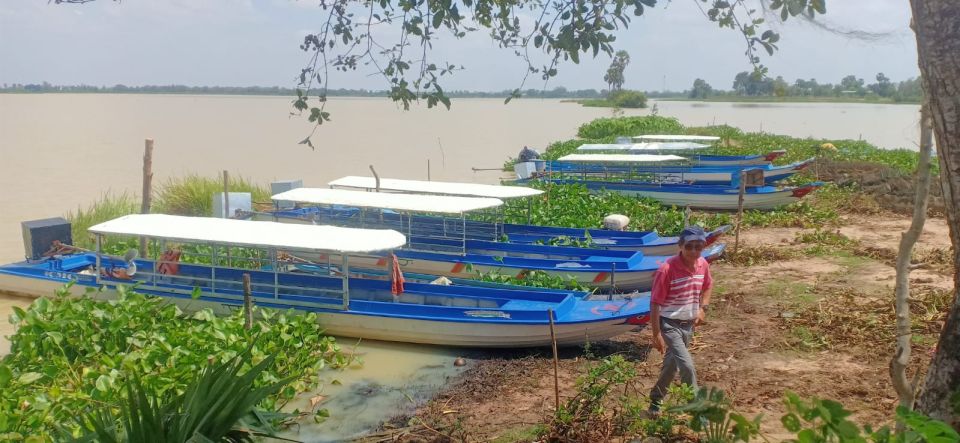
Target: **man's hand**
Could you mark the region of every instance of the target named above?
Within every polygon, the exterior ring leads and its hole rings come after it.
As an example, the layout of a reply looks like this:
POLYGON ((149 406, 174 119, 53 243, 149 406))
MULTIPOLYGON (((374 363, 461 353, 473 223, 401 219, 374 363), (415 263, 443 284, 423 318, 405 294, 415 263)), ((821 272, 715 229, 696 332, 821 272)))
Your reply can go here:
POLYGON ((705 322, 705 310, 701 307, 699 310, 694 324, 696 325, 700 325, 700 324, 705 322))
POLYGON ((660 331, 653 331, 652 343, 653 347, 657 350, 662 354, 665 354, 665 343, 660 331))

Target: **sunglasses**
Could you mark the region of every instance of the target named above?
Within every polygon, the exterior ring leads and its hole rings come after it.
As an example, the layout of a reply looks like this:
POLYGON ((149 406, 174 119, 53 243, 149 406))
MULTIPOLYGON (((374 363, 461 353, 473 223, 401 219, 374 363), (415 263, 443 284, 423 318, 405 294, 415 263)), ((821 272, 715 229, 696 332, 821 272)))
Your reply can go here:
POLYGON ((692 242, 684 244, 683 248, 686 250, 691 251, 698 250, 702 250, 705 248, 705 244, 702 242, 692 242))

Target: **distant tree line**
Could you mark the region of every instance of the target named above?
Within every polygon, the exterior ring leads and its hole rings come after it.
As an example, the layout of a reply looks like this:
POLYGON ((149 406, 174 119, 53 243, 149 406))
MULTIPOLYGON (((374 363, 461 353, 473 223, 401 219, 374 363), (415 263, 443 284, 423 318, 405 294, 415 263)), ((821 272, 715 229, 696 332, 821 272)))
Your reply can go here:
POLYGON ((691 89, 685 93, 687 97, 695 99, 705 99, 711 97, 734 96, 761 97, 834 97, 883 98, 898 102, 920 102, 922 92, 919 78, 911 78, 894 84, 884 73, 877 73, 874 83, 867 84, 863 78, 858 78, 854 75, 845 76, 838 84, 820 83, 815 79, 797 79, 791 85, 781 75, 775 78, 758 76, 748 72, 740 72, 735 77, 730 91, 715 89, 702 79, 696 79, 691 89))
MULTIPOLYGON (((111 86, 77 85, 53 85, 47 82, 37 84, 3 84, 0 92, 15 93, 128 93, 151 94, 188 94, 211 95, 261 95, 296 96, 296 88, 253 86, 240 87, 222 86, 151 85, 145 86, 128 86, 120 84, 111 86)), ((592 89, 572 90, 559 86, 548 90, 528 89, 521 94, 525 97, 532 98, 599 98, 606 95, 607 91, 592 89)), ((389 92, 382 90, 349 89, 328 89, 326 95, 336 97, 385 97, 389 92)), ((446 93, 452 97, 460 97, 503 98, 511 95, 511 90, 489 92, 456 90, 446 93)), ((320 90, 311 90, 310 94, 318 94, 320 90)))

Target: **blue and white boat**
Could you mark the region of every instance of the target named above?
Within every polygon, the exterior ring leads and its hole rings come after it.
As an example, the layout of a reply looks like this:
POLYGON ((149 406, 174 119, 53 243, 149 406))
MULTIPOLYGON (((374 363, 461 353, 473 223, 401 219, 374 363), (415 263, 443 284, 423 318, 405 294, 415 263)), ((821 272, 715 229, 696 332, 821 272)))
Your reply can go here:
MULTIPOLYGON (((375 210, 378 214, 384 209, 406 213, 427 213, 459 215, 461 220, 460 235, 450 232, 436 232, 436 237, 414 235, 412 217, 401 217, 401 230, 407 232, 406 248, 394 252, 400 260, 400 267, 406 272, 467 278, 482 273, 505 274, 522 278, 534 270, 568 279, 575 279, 583 285, 605 291, 633 291, 650 289, 654 273, 666 256, 647 256, 639 252, 556 246, 469 240, 466 236, 466 212, 479 209, 497 207, 503 202, 497 199, 414 194, 377 193, 335 189, 299 188, 272 196, 274 200, 335 207, 339 206, 375 210)), ((386 256, 356 258, 357 267, 372 268, 386 268, 392 265, 386 256)), ((703 251, 706 258, 713 259, 722 254, 724 246, 715 244, 703 251)), ((276 212, 265 216, 278 221, 305 222, 302 218, 286 219, 276 212)), ((366 217, 361 216, 349 226, 366 227, 366 217)), ((335 217, 322 222, 351 219, 335 217)), ((315 257, 310 259, 323 262, 328 257, 315 257)))
MULTIPOLYGON (((429 236, 441 233, 456 236, 462 235, 461 229, 466 228, 466 238, 473 240, 497 240, 511 243, 532 244, 551 244, 565 241, 578 244, 589 243, 592 248, 637 251, 649 256, 674 254, 677 250, 677 237, 664 237, 653 231, 622 231, 594 228, 574 228, 466 220, 450 217, 414 214, 407 217, 412 224, 412 235, 429 236)), ((332 188, 375 190, 386 192, 417 193, 507 199, 530 198, 540 195, 543 191, 527 187, 450 182, 424 181, 352 176, 346 176, 327 183, 332 188)), ((364 223, 369 226, 379 222, 392 229, 403 229, 403 215, 388 210, 372 213, 361 211, 355 208, 331 208, 306 207, 276 211, 279 216, 321 221, 324 217, 364 217, 364 223)), ((731 226, 722 226, 708 233, 707 245, 714 243, 731 226)))
MULTIPOLYGON (((458 237, 463 235, 462 229, 466 227, 466 239, 471 240, 495 240, 507 243, 541 245, 564 244, 589 244, 590 249, 603 249, 636 252, 641 252, 646 256, 671 255, 678 251, 678 238, 674 236, 660 236, 656 231, 616 231, 605 229, 575 228, 500 223, 470 220, 464 225, 460 218, 429 215, 406 215, 388 210, 377 212, 342 207, 328 208, 310 206, 293 209, 275 211, 269 214, 286 219, 299 219, 306 223, 377 227, 410 231, 411 236, 432 237, 443 235, 458 237)), ((728 224, 707 233, 707 245, 713 244, 731 228, 728 224)), ((269 216, 261 219, 273 219, 269 216)))
MULTIPOLYGON (((648 197, 657 200, 665 205, 715 210, 738 210, 739 188, 730 186, 652 183, 629 183, 614 181, 559 179, 544 178, 539 180, 559 184, 575 184, 582 185, 595 192, 610 191, 629 196, 648 197)), ((743 205, 744 209, 767 210, 773 209, 796 202, 822 185, 821 181, 795 187, 778 187, 770 186, 746 187, 743 205)))
POLYGON ((786 179, 806 168, 813 162, 813 158, 783 166, 762 165, 750 166, 710 166, 668 165, 651 165, 634 155, 586 154, 571 154, 546 164, 547 173, 575 174, 607 177, 614 174, 628 183, 631 179, 637 182, 652 182, 731 185, 739 184, 740 172, 746 169, 762 171, 764 182, 769 184, 786 179))
POLYGON ((390 281, 350 277, 350 263, 355 256, 392 250, 406 243, 404 236, 396 231, 284 224, 264 222, 149 214, 124 216, 89 228, 97 240, 98 250, 0 265, 0 291, 34 297, 46 296, 67 283, 75 296, 100 287, 105 291, 90 293, 96 297, 111 298, 119 286, 136 285, 136 291, 166 298, 188 311, 211 307, 216 313, 228 313, 243 304, 242 275, 250 275, 253 300, 257 306, 315 312, 328 334, 382 340, 473 347, 514 347, 543 346, 551 343, 549 322, 552 313, 558 345, 572 345, 613 337, 646 322, 650 300, 644 295, 629 296, 621 300, 587 300, 582 292, 470 286, 449 286, 409 283, 395 294, 390 281), (129 266, 121 260, 104 256, 100 247, 107 235, 147 237, 154 242, 207 245, 211 248, 211 266, 161 258, 135 260, 137 271, 130 280, 103 276, 108 269, 129 266), (280 260, 286 253, 338 255, 341 259, 326 269, 337 269, 339 276, 302 272, 280 260), (230 248, 243 248, 255 254, 229 254, 230 248))
MULTIPOLYGON (((704 152, 713 146, 693 141, 689 141, 688 137, 702 137, 700 136, 680 136, 680 138, 671 138, 665 141, 644 141, 646 136, 640 136, 640 143, 592 144, 585 144, 578 147, 578 151, 584 153, 610 153, 633 154, 673 154, 681 156, 689 160, 691 164, 698 166, 757 166, 768 165, 777 158, 787 153, 783 150, 772 151, 764 154, 736 156, 708 154, 704 152)), ((651 136, 656 138, 666 136, 651 136)), ((697 138, 692 139, 703 141, 697 138)))

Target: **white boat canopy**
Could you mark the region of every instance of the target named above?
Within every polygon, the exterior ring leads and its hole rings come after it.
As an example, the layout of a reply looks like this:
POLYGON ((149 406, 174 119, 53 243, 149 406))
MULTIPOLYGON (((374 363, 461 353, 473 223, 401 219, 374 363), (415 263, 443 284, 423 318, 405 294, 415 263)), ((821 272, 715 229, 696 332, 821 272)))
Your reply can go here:
POLYGON ((711 146, 705 144, 689 142, 655 142, 651 143, 613 144, 584 144, 577 148, 578 151, 628 151, 635 152, 652 151, 675 150, 693 150, 709 148, 711 146))
POLYGON ((656 163, 688 160, 683 157, 675 155, 630 154, 570 154, 558 159, 558 161, 571 162, 598 163, 656 163))
POLYGON ((720 140, 720 137, 714 136, 688 135, 659 135, 649 134, 647 135, 642 135, 633 137, 633 140, 638 141, 664 141, 677 142, 681 141, 698 142, 715 142, 720 140))
POLYGON ((459 214, 482 209, 493 208, 503 205, 503 201, 495 198, 486 198, 434 195, 416 194, 383 193, 340 189, 312 188, 298 188, 271 196, 273 200, 329 205, 339 205, 357 207, 387 209, 401 211, 459 214))
POLYGON ((229 245, 269 248, 268 247, 314 251, 353 253, 365 253, 395 249, 407 244, 405 236, 395 230, 346 228, 333 226, 289 224, 266 221, 252 221, 216 218, 179 216, 159 214, 135 214, 125 216, 95 225, 88 231, 98 234, 135 235, 190 242, 206 242, 229 245))
MULTIPOLYGON (((486 197, 504 199, 528 197, 542 194, 543 191, 531 188, 518 186, 507 186, 451 182, 424 181, 381 178, 380 183, 380 190, 432 194, 440 194, 461 196, 486 197)), ((347 176, 327 183, 332 187, 340 187, 370 189, 376 189, 376 180, 372 177, 347 176)))

